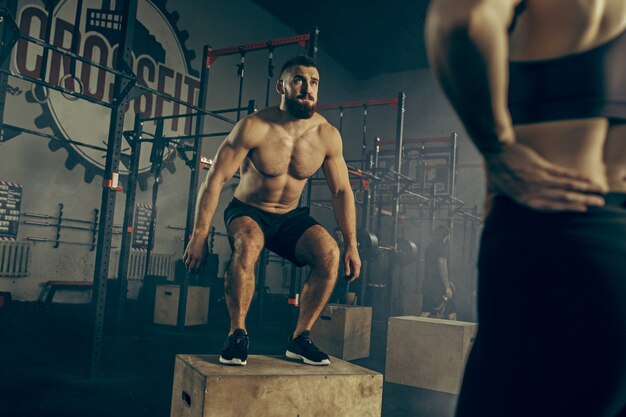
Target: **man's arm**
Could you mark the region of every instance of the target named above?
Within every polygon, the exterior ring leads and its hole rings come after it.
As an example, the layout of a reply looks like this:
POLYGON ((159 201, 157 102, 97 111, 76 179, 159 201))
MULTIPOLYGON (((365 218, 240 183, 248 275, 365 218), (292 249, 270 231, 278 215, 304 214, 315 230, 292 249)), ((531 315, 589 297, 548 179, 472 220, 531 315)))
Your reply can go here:
POLYGON ((213 163, 205 179, 200 186, 198 199, 196 205, 194 225, 192 236, 183 256, 183 260, 188 270, 197 272, 202 266, 206 257, 207 239, 212 219, 216 210, 222 188, 235 174, 250 150, 253 149, 256 136, 251 130, 254 123, 250 118, 246 118, 239 122, 219 147, 213 163))
POLYGON ((448 299, 452 297, 452 293, 450 284, 449 280, 447 264, 447 259, 443 257, 438 257, 437 260, 439 275, 444 286, 445 290, 445 294, 448 299))
POLYGON ((551 163, 527 146, 517 143, 508 106, 508 29, 513 20, 515 8, 522 0, 433 0, 428 13, 426 25, 426 42, 430 64, 434 74, 478 149, 484 156, 490 184, 499 192, 508 195, 520 203, 537 209, 585 211, 588 205, 603 205, 602 199, 592 194, 605 191, 602 185, 592 183, 590 179, 576 171, 551 163))
POLYGON ((328 126, 328 151, 322 166, 323 171, 328 185, 332 195, 333 210, 335 218, 341 230, 343 236, 345 248, 344 260, 345 268, 345 275, 350 277, 350 282, 359 277, 361 263, 358 251, 356 236, 356 213, 354 196, 350 184, 348 170, 342 152, 342 143, 340 135, 336 128, 328 126))

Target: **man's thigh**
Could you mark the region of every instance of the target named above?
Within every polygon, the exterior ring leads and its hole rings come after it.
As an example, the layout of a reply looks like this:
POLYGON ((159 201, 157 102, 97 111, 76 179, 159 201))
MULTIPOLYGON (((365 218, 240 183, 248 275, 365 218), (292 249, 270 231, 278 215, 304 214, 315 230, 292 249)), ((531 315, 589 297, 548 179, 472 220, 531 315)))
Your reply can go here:
POLYGON ((338 247, 334 238, 321 225, 317 224, 307 229, 299 238, 295 246, 295 254, 296 258, 300 263, 312 266, 325 263, 331 258, 336 257, 338 251, 338 247))

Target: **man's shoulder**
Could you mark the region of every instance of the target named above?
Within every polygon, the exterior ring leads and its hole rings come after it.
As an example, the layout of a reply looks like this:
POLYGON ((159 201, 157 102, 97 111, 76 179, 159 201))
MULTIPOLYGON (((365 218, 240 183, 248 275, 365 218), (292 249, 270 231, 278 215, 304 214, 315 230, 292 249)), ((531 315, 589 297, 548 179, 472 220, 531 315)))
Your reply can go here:
POLYGON ((269 124, 276 120, 277 114, 276 107, 270 107, 257 111, 244 117, 241 121, 249 125, 256 125, 269 124))
POLYGON ((272 114, 272 108, 268 108, 248 115, 241 119, 237 124, 239 131, 243 134, 252 134, 258 137, 262 133, 264 129, 269 129, 274 122, 276 116, 272 114))
POLYGON ((340 138, 340 134, 338 129, 329 122, 325 117, 318 113, 316 113, 314 117, 315 117, 314 122, 316 124, 316 128, 321 138, 340 138))

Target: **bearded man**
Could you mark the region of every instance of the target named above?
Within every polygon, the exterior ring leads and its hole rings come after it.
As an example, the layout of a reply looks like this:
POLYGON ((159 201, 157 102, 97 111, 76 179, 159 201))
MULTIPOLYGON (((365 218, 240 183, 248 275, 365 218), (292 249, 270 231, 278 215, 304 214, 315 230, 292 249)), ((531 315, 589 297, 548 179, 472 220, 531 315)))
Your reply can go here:
POLYGON ((224 214, 232 255, 225 278, 225 295, 230 318, 230 331, 220 358, 221 363, 231 365, 246 365, 249 342, 245 320, 253 296, 255 282, 254 271, 257 260, 263 248, 267 248, 298 266, 309 266, 311 272, 301 292, 298 321, 287 347, 286 356, 311 365, 329 365, 329 357, 314 345, 310 337, 310 330, 327 302, 337 280, 340 250, 335 240, 309 213, 309 208, 299 208, 298 203, 308 179, 321 167, 331 192, 335 217, 344 237, 344 263, 346 280, 353 281, 359 276, 361 263, 357 248, 355 203, 342 150, 342 141, 339 133, 316 109, 320 76, 313 59, 300 55, 284 63, 276 88, 281 97, 281 105, 264 109, 241 120, 219 147, 212 166, 200 188, 192 237, 183 256, 186 267, 193 273, 201 269, 208 251, 207 237, 223 186, 240 170, 240 181, 224 214))

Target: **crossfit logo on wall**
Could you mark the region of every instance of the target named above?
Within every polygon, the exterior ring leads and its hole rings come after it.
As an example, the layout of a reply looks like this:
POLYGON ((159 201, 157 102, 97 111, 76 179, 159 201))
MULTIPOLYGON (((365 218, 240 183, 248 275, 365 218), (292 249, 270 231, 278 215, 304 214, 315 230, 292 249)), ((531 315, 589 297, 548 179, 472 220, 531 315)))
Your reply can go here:
MULTIPOLYGON (((51 26, 49 43, 72 51, 80 56, 110 68, 114 68, 119 44, 122 37, 122 0, 58 0, 49 18, 46 9, 36 4, 27 4, 18 11, 17 22, 22 33, 45 40, 48 22, 51 26), (78 14, 76 9, 82 5, 78 14)), ((195 54, 185 48, 184 43, 188 36, 187 32, 180 32, 175 25, 179 15, 166 12, 165 0, 139 0, 132 53, 132 70, 137 76, 137 82, 185 101, 197 104, 199 85, 198 75, 189 67, 195 54)), ((38 128, 50 127, 57 136, 104 147, 109 133, 110 110, 105 107, 39 86, 27 93, 27 101, 41 103, 43 112, 35 121, 38 128)), ((45 76, 46 81, 106 102, 111 102, 114 90, 114 75, 103 70, 50 51, 45 76)), ((68 152, 66 167, 71 170, 79 163, 85 166, 85 182, 91 182, 96 175, 102 175, 105 159, 101 151, 51 140, 48 147, 55 151, 64 147, 68 152)), ((178 114, 189 110, 178 104, 150 94, 133 99, 126 107, 125 130, 132 130, 134 114, 139 113, 144 117, 178 114)), ((20 40, 14 49, 13 64, 17 72, 40 79, 43 59, 43 47, 20 40)), ((190 119, 171 119, 164 123, 164 136, 177 136, 191 133, 190 119)), ((150 163, 150 145, 142 144, 139 185, 142 189, 146 189, 150 163)), ((174 173, 174 152, 166 150, 164 168, 174 173)), ((122 173, 127 172, 128 158, 123 158, 119 168, 122 173)), ((154 123, 145 123, 144 131, 154 131, 154 123)))

